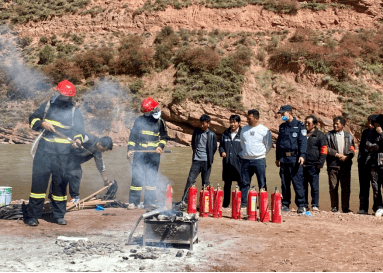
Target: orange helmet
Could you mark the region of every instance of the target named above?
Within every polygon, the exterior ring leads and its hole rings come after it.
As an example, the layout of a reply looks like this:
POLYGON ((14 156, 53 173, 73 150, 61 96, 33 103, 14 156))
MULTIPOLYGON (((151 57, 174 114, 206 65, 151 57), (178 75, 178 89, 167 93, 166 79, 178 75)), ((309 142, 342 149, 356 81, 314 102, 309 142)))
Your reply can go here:
POLYGON ((60 92, 59 93, 65 96, 74 97, 76 94, 75 86, 69 81, 67 80, 63 80, 65 81, 62 81, 53 89, 60 92))
POLYGON ((159 103, 155 101, 152 97, 147 97, 149 98, 144 99, 142 103, 141 108, 144 113, 146 113, 150 112, 159 105, 159 103))

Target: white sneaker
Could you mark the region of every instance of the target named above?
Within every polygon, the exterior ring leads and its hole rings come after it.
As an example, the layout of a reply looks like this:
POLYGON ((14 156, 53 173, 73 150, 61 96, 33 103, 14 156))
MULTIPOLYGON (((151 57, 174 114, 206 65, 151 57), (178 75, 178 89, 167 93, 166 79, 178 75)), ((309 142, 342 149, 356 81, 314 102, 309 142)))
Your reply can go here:
POLYGON ((366 214, 368 213, 364 210, 362 209, 358 211, 357 214, 366 214))
POLYGON ((380 217, 383 215, 383 209, 379 208, 381 209, 379 209, 375 212, 375 216, 380 217))
POLYGON ((72 203, 78 203, 80 199, 79 200, 79 196, 76 196, 76 198, 71 198, 72 203))
POLYGON ((319 208, 315 206, 313 208, 312 206, 312 211, 319 211, 319 208))
POLYGON ((137 207, 134 203, 130 203, 127 208, 128 210, 132 210, 137 209, 137 207))

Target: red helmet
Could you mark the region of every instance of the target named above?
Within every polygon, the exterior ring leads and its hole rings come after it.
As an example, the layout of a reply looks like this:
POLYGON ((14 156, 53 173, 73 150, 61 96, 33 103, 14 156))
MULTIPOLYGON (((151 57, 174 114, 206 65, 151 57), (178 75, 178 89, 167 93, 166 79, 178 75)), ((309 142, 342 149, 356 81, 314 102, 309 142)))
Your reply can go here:
POLYGON ((150 112, 159 105, 159 103, 155 101, 152 97, 147 97, 149 98, 144 99, 141 106, 143 112, 145 113, 150 112))
POLYGON ((63 80, 65 81, 62 81, 53 89, 60 92, 59 93, 65 96, 74 97, 76 94, 75 86, 69 81, 67 80, 63 80))

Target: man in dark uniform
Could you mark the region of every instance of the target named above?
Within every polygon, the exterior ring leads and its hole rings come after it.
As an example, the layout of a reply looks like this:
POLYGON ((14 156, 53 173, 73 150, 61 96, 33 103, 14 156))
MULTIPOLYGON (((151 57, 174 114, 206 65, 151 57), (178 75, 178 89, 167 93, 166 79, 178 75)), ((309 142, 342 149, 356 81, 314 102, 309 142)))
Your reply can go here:
POLYGON ((307 132, 304 124, 293 117, 291 105, 284 105, 279 109, 278 113, 281 114, 281 118, 284 122, 279 127, 279 132, 276 147, 276 166, 280 168, 280 174, 282 185, 282 194, 283 198, 282 203, 282 211, 286 212, 290 211, 289 206, 291 202, 291 191, 290 186, 292 181, 295 192, 295 202, 298 208, 297 212, 301 213, 305 212, 305 196, 303 174, 303 168, 302 166, 306 158, 307 140, 307 132))
POLYGON ((106 175, 105 167, 101 153, 112 150, 113 146, 113 142, 111 138, 107 136, 100 138, 88 133, 85 134, 84 140, 82 145, 83 149, 76 149, 71 155, 71 159, 68 167, 69 183, 69 191, 72 201, 75 202, 79 201, 79 192, 80 184, 82 176, 82 171, 81 164, 82 164, 94 158, 96 166, 102 177, 105 186, 109 184, 109 181, 106 175))
POLYGON ((306 208, 308 208, 308 187, 310 184, 311 192, 311 199, 312 197, 311 205, 313 211, 319 211, 319 173, 325 162, 327 154, 327 142, 324 133, 322 132, 316 127, 318 123, 316 116, 310 115, 305 118, 305 123, 307 131, 307 148, 306 159, 304 163, 303 170, 304 182, 305 194, 306 208))
POLYGON ((80 112, 74 105, 72 99, 76 93, 75 86, 70 82, 64 79, 55 89, 60 93, 50 101, 43 103, 29 118, 29 122, 32 129, 37 131, 44 130, 43 136, 39 143, 33 162, 32 184, 28 207, 26 213, 26 223, 31 226, 38 226, 38 220, 42 215, 43 206, 50 177, 52 174, 52 192, 51 198, 53 216, 59 225, 66 225, 66 221, 64 218, 66 211, 66 203, 67 199, 66 192, 68 177, 66 172, 72 146, 77 149, 82 144, 84 133, 84 123, 83 118, 80 112), (56 133, 57 132, 68 137, 66 139, 56 133))
POLYGON ((224 192, 223 207, 225 208, 229 207, 230 203, 232 181, 236 181, 240 186, 241 182, 241 159, 239 155, 242 149, 241 147, 240 136, 241 133, 240 118, 238 115, 231 115, 229 119, 230 123, 230 128, 228 129, 222 134, 219 149, 220 156, 223 158, 222 165, 222 178, 224 182, 224 192))
POLYGON ((127 155, 129 159, 134 153, 132 168, 132 180, 129 197, 129 204, 128 209, 133 209, 137 208, 140 202, 142 188, 145 184, 144 205, 146 208, 150 208, 154 206, 156 202, 157 178, 160 161, 160 153, 162 153, 168 139, 168 136, 165 121, 161 117, 161 112, 157 102, 152 98, 150 97, 142 101, 141 110, 144 114, 136 119, 129 137, 127 155), (146 151, 148 152, 132 152, 135 151, 146 151))

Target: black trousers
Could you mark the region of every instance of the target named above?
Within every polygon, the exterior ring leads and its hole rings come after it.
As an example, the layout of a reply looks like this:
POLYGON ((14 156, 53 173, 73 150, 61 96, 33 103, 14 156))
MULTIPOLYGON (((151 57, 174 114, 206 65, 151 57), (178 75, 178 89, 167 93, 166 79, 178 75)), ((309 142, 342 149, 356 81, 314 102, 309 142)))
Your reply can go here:
POLYGON ((343 166, 339 166, 338 168, 328 167, 327 172, 328 170, 329 182, 329 188, 331 203, 331 207, 339 209, 339 198, 338 189, 340 183, 341 189, 341 202, 343 211, 347 211, 349 208, 350 197, 351 189, 350 185, 351 171, 351 166, 347 165, 343 166))
POLYGON ((358 164, 358 170, 360 190, 359 194, 360 204, 359 209, 368 212, 369 206, 369 200, 370 186, 372 187, 373 193, 373 206, 372 208, 374 212, 381 206, 382 202, 381 185, 380 187, 379 177, 381 172, 379 168, 364 164, 358 164))
POLYGON ((194 184, 195 184, 196 179, 201 172, 202 184, 202 186, 207 186, 211 183, 209 181, 211 170, 211 165, 209 165, 207 161, 201 161, 193 160, 190 170, 186 185, 185 186, 184 193, 182 199, 186 204, 188 200, 188 191, 190 187, 194 184))
POLYGON ((224 183, 223 194, 224 192, 223 201, 223 207, 229 207, 231 198, 231 192, 232 182, 235 181, 240 185, 241 183, 240 175, 238 171, 233 165, 229 164, 225 164, 223 167, 225 168, 223 172, 235 174, 237 175, 223 175, 224 183))
POLYGON ((280 174, 282 185, 281 184, 283 200, 282 201, 282 205, 289 207, 291 200, 291 181, 295 191, 295 202, 298 207, 305 207, 305 193, 304 186, 303 171, 303 167, 297 163, 293 164, 289 163, 280 163, 280 174))
POLYGON ((39 146, 36 152, 33 162, 32 183, 29 204, 27 208, 27 216, 30 218, 40 218, 42 215, 43 207, 50 177, 52 177, 52 193, 50 197, 52 206, 53 217, 57 219, 59 218, 63 218, 66 212, 66 201, 67 203, 66 189, 68 182, 68 177, 66 172, 69 156, 69 154, 55 154, 47 153, 43 148, 39 146))
POLYGON ((319 177, 320 169, 313 165, 314 166, 304 166, 303 169, 304 182, 305 196, 305 206, 308 207, 308 188, 310 184, 311 192, 311 198, 312 198, 311 202, 311 206, 314 207, 319 207, 319 177))

